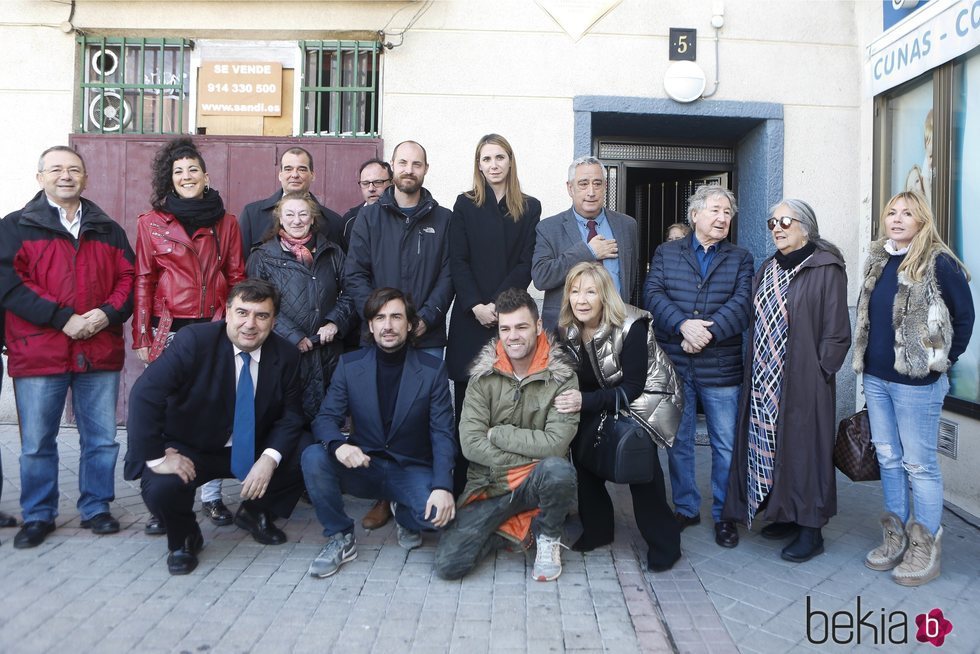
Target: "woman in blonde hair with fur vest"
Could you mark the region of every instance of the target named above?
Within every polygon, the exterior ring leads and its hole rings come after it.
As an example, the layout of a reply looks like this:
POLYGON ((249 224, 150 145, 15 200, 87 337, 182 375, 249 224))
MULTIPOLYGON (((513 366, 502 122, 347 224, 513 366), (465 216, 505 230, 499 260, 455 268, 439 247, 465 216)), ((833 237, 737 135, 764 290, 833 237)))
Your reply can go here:
POLYGON ((865 565, 874 570, 891 570, 894 582, 907 586, 919 586, 939 576, 942 532, 943 484, 937 456, 938 428, 943 402, 949 388, 947 372, 968 345, 973 330, 974 310, 966 267, 943 242, 937 230, 931 208, 920 194, 903 191, 889 200, 882 212, 880 226, 882 238, 871 244, 858 305, 854 355, 854 369, 862 375, 873 441, 880 466, 885 512, 881 519, 883 543, 867 554, 865 565), (911 482, 912 507, 908 503, 911 482))

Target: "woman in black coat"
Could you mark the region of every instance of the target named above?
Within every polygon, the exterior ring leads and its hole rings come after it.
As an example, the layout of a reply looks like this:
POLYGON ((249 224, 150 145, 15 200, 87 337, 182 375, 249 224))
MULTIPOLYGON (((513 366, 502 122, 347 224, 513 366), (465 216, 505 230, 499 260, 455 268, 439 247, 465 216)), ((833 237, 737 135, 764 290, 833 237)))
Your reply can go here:
MULTIPOLYGON (((536 226, 540 220, 541 208, 539 201, 522 193, 513 151, 507 140, 498 134, 488 134, 480 139, 475 151, 473 189, 458 196, 450 229, 450 267, 456 298, 451 318, 446 359, 449 375, 455 383, 455 402, 457 429, 467 385, 469 367, 481 349, 495 335, 496 319, 494 300, 499 293, 510 288, 526 289, 531 281, 531 259, 534 248, 536 226)), ((466 460, 459 454, 455 470, 455 494, 461 493, 466 477, 466 460)))
POLYGON ((340 247, 326 238, 314 225, 320 218, 316 203, 306 193, 290 192, 282 197, 273 210, 274 221, 264 243, 250 255, 247 265, 248 276, 270 281, 281 293, 281 306, 276 316, 274 331, 297 347, 302 353, 300 361, 304 411, 307 421, 311 421, 317 412, 343 348, 343 336, 347 331, 353 309, 351 299, 341 293, 341 272, 344 267, 344 254, 340 247))
POLYGON ((771 521, 760 533, 763 537, 775 540, 794 538, 781 552, 782 559, 802 563, 824 551, 822 528, 837 512, 836 479, 833 456, 836 428, 835 377, 850 347, 850 324, 847 305, 847 284, 844 261, 837 247, 820 237, 814 210, 802 200, 785 199, 772 208, 767 223, 778 252, 764 261, 754 279, 752 324, 749 331, 739 415, 723 518, 751 525, 754 520, 771 521))

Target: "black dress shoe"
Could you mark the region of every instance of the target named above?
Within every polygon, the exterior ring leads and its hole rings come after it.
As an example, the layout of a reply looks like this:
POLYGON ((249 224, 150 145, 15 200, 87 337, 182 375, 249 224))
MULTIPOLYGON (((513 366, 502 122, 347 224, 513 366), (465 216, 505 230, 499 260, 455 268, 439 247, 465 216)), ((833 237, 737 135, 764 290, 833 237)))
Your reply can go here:
POLYGON ((197 554, 204 548, 204 539, 199 529, 195 534, 188 536, 183 547, 177 550, 171 551, 167 560, 168 569, 171 575, 185 575, 190 573, 197 567, 198 563, 197 554))
POLYGON ((9 528, 17 526, 17 520, 15 517, 8 514, 4 512, 0 511, 0 528, 9 528))
POLYGON ((272 517, 267 511, 253 511, 243 502, 240 506, 234 518, 235 525, 250 532, 253 538, 260 543, 270 545, 277 545, 287 542, 287 535, 275 525, 272 517))
POLYGON ((151 514, 144 527, 144 533, 148 535, 164 535, 167 531, 160 518, 151 514))
POLYGON ((719 546, 727 548, 733 548, 737 546, 739 542, 739 538, 737 529, 734 523, 730 521, 720 521, 714 524, 715 532, 715 541, 719 546))
POLYGON ((760 533, 763 538, 774 540, 782 540, 789 537, 798 535, 799 525, 794 522, 773 522, 762 529, 760 533))
POLYGON ((674 518, 680 527, 681 532, 687 527, 700 524, 701 518, 699 513, 692 516, 688 516, 679 512, 674 512, 674 518))
POLYGON ((48 534, 54 531, 56 524, 52 521, 30 521, 24 523, 14 538, 14 547, 18 549, 24 549, 36 547, 42 543, 48 534))
POLYGON ((652 572, 658 573, 670 570, 680 560, 681 556, 679 555, 671 562, 666 564, 662 563, 653 563, 650 554, 648 551, 648 569, 652 572))
POLYGON ((233 516, 228 508, 224 505, 223 500, 219 499, 214 501, 202 502, 202 511, 211 521, 215 526, 226 526, 232 524, 233 520, 233 516))
POLYGON ((103 512, 96 515, 89 519, 80 521, 80 526, 85 529, 91 529, 94 534, 102 535, 118 533, 120 530, 120 523, 108 512, 103 512))
POLYGON ((807 561, 816 556, 824 552, 824 546, 821 529, 801 526, 796 539, 789 545, 782 550, 781 558, 788 561, 800 563, 807 561))

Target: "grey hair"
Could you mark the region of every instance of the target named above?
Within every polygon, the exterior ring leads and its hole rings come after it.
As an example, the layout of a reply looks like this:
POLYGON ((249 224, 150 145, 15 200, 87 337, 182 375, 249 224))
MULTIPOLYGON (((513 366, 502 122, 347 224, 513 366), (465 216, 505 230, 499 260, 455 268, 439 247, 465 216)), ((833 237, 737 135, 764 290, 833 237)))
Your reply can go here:
POLYGON ((587 165, 599 165, 602 170, 604 177, 605 175, 605 168, 599 159, 591 155, 583 155, 572 161, 568 169, 568 182, 574 181, 576 169, 580 166, 587 165))
POLYGON ((768 213, 771 217, 777 208, 784 205, 789 209, 792 216, 800 225, 808 241, 813 243, 819 249, 827 251, 834 255, 842 261, 844 258, 840 250, 833 244, 820 236, 819 229, 815 212, 811 206, 803 200, 790 198, 785 198, 771 206, 768 213))
POLYGON ((62 145, 56 145, 47 149, 40 155, 38 163, 38 173, 44 173, 44 160, 49 153, 61 151, 70 153, 76 156, 81 161, 83 173, 86 169, 85 163, 81 154, 71 147, 62 145))
POLYGON ((729 190, 717 184, 709 184, 698 187, 689 200, 689 217, 693 218, 694 214, 703 210, 706 208, 708 199, 715 196, 724 196, 730 203, 733 216, 737 213, 737 204, 734 194, 729 190))

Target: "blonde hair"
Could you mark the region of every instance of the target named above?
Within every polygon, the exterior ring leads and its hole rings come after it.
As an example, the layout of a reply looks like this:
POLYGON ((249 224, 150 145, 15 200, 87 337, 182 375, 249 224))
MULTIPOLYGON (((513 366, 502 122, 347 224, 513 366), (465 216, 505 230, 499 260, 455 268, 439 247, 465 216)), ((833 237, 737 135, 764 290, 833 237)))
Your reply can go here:
POLYGON ((508 214, 516 222, 521 219, 527 208, 526 198, 521 189, 517 172, 517 166, 512 147, 503 136, 492 133, 482 137, 477 145, 474 157, 473 189, 465 194, 477 207, 482 207, 486 201, 486 180, 480 169, 481 148, 489 144, 496 145, 503 149, 509 158, 510 164, 505 183, 505 202, 508 214))
POLYGON ((970 274, 965 265, 944 242, 938 232, 931 207, 922 195, 913 191, 903 191, 892 197, 884 207, 880 217, 880 231, 886 234, 886 219, 889 212, 898 200, 904 200, 919 228, 909 246, 908 252, 898 271, 903 272, 914 282, 921 281, 936 249, 952 258, 962 270, 969 282, 970 274))
POLYGON ((601 263, 595 262, 580 262, 571 268, 566 277, 558 322, 560 327, 567 328, 574 325, 581 329, 583 325, 576 319, 570 305, 569 298, 572 287, 584 276, 589 275, 596 285, 599 292, 602 311, 600 326, 605 327, 611 326, 620 327, 624 324, 626 315, 626 305, 616 290, 611 276, 601 263))

